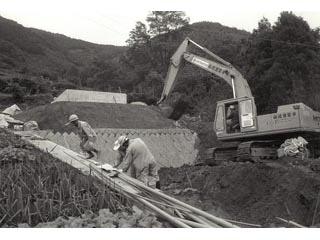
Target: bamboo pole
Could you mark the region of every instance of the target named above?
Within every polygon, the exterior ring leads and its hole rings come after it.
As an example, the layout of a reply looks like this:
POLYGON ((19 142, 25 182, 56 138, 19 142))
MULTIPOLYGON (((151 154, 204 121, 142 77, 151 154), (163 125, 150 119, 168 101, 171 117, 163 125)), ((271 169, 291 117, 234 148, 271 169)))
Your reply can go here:
POLYGON ((172 202, 176 204, 186 208, 190 210, 198 215, 202 216, 208 219, 221 226, 225 227, 234 228, 239 227, 222 219, 214 216, 196 208, 178 200, 171 197, 165 194, 160 191, 155 190, 144 185, 144 184, 137 180, 129 178, 129 177, 122 173, 121 173, 117 176, 121 179, 125 181, 130 182, 134 185, 136 185, 140 187, 161 197, 167 199, 172 202))
MULTIPOLYGON (((134 201, 136 201, 142 204, 152 210, 160 216, 175 226, 185 228, 190 228, 190 226, 176 219, 172 216, 146 200, 138 195, 134 190, 135 189, 129 189, 127 185, 127 188, 123 188, 125 187, 118 184, 120 183, 114 181, 114 185, 118 188, 123 190, 122 191, 126 192, 126 196, 134 201)), ((104 180, 103 182, 106 182, 106 179, 110 179, 100 168, 100 172, 95 166, 91 166, 94 171, 95 175, 100 175, 99 179, 104 180)))
POLYGON ((278 217, 276 217, 277 219, 288 224, 290 224, 299 228, 306 228, 306 227, 297 223, 293 221, 288 220, 278 217))
POLYGON ((169 222, 178 227, 186 228, 190 228, 190 226, 174 217, 173 217, 164 211, 154 205, 150 203, 144 199, 138 197, 135 199, 144 205, 151 209, 159 215, 165 219, 169 222))
POLYGON ((220 226, 207 220, 208 221, 204 221, 206 220, 198 216, 192 215, 194 214, 186 213, 186 217, 187 216, 197 222, 201 224, 205 225, 209 228, 210 227, 220 228, 220 226))
MULTIPOLYGON (((181 208, 177 206, 174 206, 169 204, 163 203, 153 199, 145 197, 135 194, 130 194, 136 197, 138 197, 146 200, 160 205, 161 206, 162 206, 173 209, 175 211, 179 211, 179 210, 184 211, 191 212, 191 211, 181 208)), ((179 216, 180 218, 184 218, 181 216, 181 217, 179 216)), ((178 213, 182 214, 180 212, 178 213)))
POLYGON ((229 222, 236 223, 236 224, 240 224, 254 227, 261 227, 263 226, 259 224, 255 224, 243 222, 234 220, 227 219, 223 219, 229 222))
POLYGON ((192 227, 197 228, 209 228, 210 226, 202 224, 196 222, 190 221, 186 219, 176 218, 176 219, 189 225, 192 227))

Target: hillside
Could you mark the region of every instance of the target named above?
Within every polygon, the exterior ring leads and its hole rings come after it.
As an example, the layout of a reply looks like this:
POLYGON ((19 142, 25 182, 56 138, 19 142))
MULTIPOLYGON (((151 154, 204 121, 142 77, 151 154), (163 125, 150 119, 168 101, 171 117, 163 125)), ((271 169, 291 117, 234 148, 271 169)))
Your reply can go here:
POLYGON ((37 75, 41 74, 48 75, 52 78, 65 74, 71 71, 78 72, 84 68, 94 64, 94 62, 100 59, 110 59, 115 57, 124 51, 125 47, 114 46, 110 45, 100 45, 87 42, 80 40, 70 38, 60 34, 56 34, 22 26, 16 22, 0 17, 0 68, 1 72, 19 72, 37 75))
POLYGON ((127 104, 97 103, 85 102, 56 102, 56 103, 39 106, 23 112, 15 116, 15 118, 24 121, 34 120, 38 122, 40 129, 51 129, 56 132, 70 132, 73 128, 64 124, 68 121, 68 117, 72 114, 77 114, 79 118, 89 122, 93 128, 121 128, 125 129, 129 128, 134 129, 156 129, 175 128, 173 121, 165 118, 157 111, 148 106, 133 105, 127 104))
MULTIPOLYGON (((122 72, 126 72, 127 89, 131 92, 138 92, 150 98, 159 99, 163 86, 163 82, 167 73, 171 57, 186 37, 190 38, 197 43, 213 52, 224 59, 230 62, 241 70, 243 62, 239 57, 243 50, 244 44, 250 36, 248 32, 225 26, 218 23, 208 22, 199 22, 185 26, 177 30, 152 38, 148 44, 136 48, 128 49, 124 63, 120 66, 122 72)), ((231 89, 222 81, 218 79, 211 74, 193 65, 184 61, 177 76, 175 87, 173 90, 173 100, 167 99, 171 104, 184 95, 188 98, 183 101, 194 105, 198 105, 198 100, 207 103, 211 102, 215 103, 218 100, 231 94, 231 89)), ((191 45, 189 51, 196 54, 210 59, 210 56, 191 45)), ((206 112, 215 111, 212 108, 206 112)))
MULTIPOLYGON (((170 58, 178 46, 187 36, 231 62, 237 61, 236 57, 240 50, 241 41, 248 38, 250 34, 248 32, 224 26, 218 23, 204 22, 195 23, 171 33, 167 36, 159 36, 152 39, 152 49, 145 49, 133 55, 127 47, 95 44, 40 30, 25 27, 16 22, 0 17, 0 92, 7 94, 17 93, 14 101, 22 103, 26 96, 38 94, 51 94, 55 96, 67 88, 81 88, 105 91, 118 91, 120 86, 123 92, 129 93, 129 98, 133 101, 138 100, 153 102, 158 98, 162 90, 162 83, 168 67, 170 58), (145 51, 149 53, 145 58, 145 51)), ((199 80, 211 76, 207 73, 189 65, 179 74, 178 79, 185 79, 182 81, 178 80, 177 90, 183 93, 185 88, 189 91, 191 85, 198 85, 193 80, 196 75, 199 80)))

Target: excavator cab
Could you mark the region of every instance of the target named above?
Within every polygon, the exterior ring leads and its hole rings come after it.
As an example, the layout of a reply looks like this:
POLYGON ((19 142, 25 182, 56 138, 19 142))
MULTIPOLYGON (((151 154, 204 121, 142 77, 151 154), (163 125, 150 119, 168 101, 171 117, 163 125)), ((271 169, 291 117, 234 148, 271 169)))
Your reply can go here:
POLYGON ((253 131, 257 130, 256 111, 256 107, 254 102, 254 98, 243 97, 245 98, 234 99, 230 99, 218 102, 217 105, 214 126, 218 138, 223 138, 232 135, 240 134, 246 132, 253 131))

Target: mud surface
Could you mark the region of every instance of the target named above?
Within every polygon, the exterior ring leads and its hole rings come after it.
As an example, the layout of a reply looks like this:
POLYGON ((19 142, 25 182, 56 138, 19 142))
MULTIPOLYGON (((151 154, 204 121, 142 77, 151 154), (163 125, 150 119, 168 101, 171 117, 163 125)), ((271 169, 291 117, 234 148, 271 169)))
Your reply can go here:
POLYGON ((269 163, 229 163, 219 166, 185 166, 177 169, 169 168, 164 168, 160 170, 161 188, 173 196, 220 217, 234 220, 257 224, 267 227, 290 226, 276 219, 278 217, 293 221, 306 226, 317 225, 320 221, 320 205, 318 197, 320 190, 320 175, 303 166, 298 166, 286 163, 278 162, 269 163))
POLYGON ((87 121, 93 128, 107 128, 152 129, 175 128, 173 121, 162 116, 160 112, 154 110, 152 107, 139 105, 123 104, 92 103, 86 102, 56 102, 58 103, 49 104, 37 107, 23 112, 15 116, 15 118, 24 121, 32 120, 37 121, 41 130, 50 129, 57 132, 70 132, 74 130, 74 128, 63 125, 68 121, 68 117, 72 114, 77 114, 81 120, 87 121))

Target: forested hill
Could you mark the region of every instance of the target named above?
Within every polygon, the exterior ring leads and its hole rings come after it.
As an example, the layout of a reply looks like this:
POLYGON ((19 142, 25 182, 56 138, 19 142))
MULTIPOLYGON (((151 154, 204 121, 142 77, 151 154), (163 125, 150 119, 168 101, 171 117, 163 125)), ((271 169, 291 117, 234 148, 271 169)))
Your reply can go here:
MULTIPOLYGON (((12 93, 17 101, 23 101, 23 96, 41 93, 57 94, 66 88, 85 88, 103 91, 119 91, 128 93, 129 100, 142 101, 153 104, 159 99, 171 57, 185 38, 187 37, 221 57, 236 67, 248 81, 256 101, 259 114, 276 110, 276 106, 297 102, 303 102, 316 110, 320 110, 320 39, 319 28, 313 30, 304 19, 290 12, 282 12, 273 26, 267 19, 260 20, 252 33, 211 22, 201 22, 190 24, 183 12, 155 11, 146 19, 147 24, 138 21, 128 36, 128 47, 98 45, 34 29, 26 28, 10 20, 0 18, 0 93, 12 93), (3 73, 20 72, 19 76, 9 77, 3 73)), ((205 119, 213 121, 216 101, 232 97, 231 88, 222 80, 195 66, 183 61, 176 83, 168 102, 170 104, 177 103, 189 109, 181 109, 193 115, 202 115, 205 119)), ((211 57, 191 45, 190 52, 210 59, 211 57)))
MULTIPOLYGON (((162 34, 149 38, 147 34, 139 24, 133 35, 137 44, 133 44, 128 50, 121 66, 126 69, 128 85, 134 92, 142 92, 146 98, 152 98, 159 99, 161 94, 165 77, 170 63, 170 59, 181 43, 187 37, 231 63, 240 69, 243 67, 243 62, 240 56, 251 34, 245 31, 221 25, 220 23, 206 22, 200 22, 184 26, 177 30, 162 34)), ((175 104, 178 100, 178 104, 190 109, 181 109, 192 114, 204 113, 208 113, 211 120, 214 115, 216 101, 224 99, 232 96, 231 88, 222 80, 207 72, 191 64, 182 61, 183 63, 177 76, 176 84, 171 96, 168 100, 169 104, 175 104)), ((188 51, 211 60, 210 56, 192 45, 190 45, 188 51)))
MULTIPOLYGON (((25 27, 13 21, 0 17, 0 92, 14 94, 17 102, 22 101, 24 96, 45 93, 57 95, 66 88, 82 88, 106 91, 120 91, 128 93, 130 97, 154 101, 160 96, 170 57, 185 37, 189 37, 231 62, 235 62, 240 48, 239 44, 250 36, 248 32, 224 26, 218 23, 202 22, 187 25, 170 33, 152 37, 151 41, 147 44, 143 44, 138 47, 125 47, 95 44, 40 30, 25 27)), ((195 77, 200 80, 200 76, 209 74, 191 68, 192 75, 188 68, 181 71, 179 78, 186 78, 182 83, 187 89, 186 95, 191 85, 196 84, 193 80, 195 77), (200 75, 196 76, 199 71, 200 75)))
POLYGON ((56 34, 31 28, 27 28, 13 21, 0 17, 0 70, 7 72, 19 72, 34 75, 42 74, 54 79, 60 76, 70 76, 76 74, 78 78, 80 72, 86 67, 92 65, 101 59, 110 59, 125 51, 125 47, 114 46, 110 45, 100 45, 87 42, 80 40, 70 38, 60 34, 56 34))

